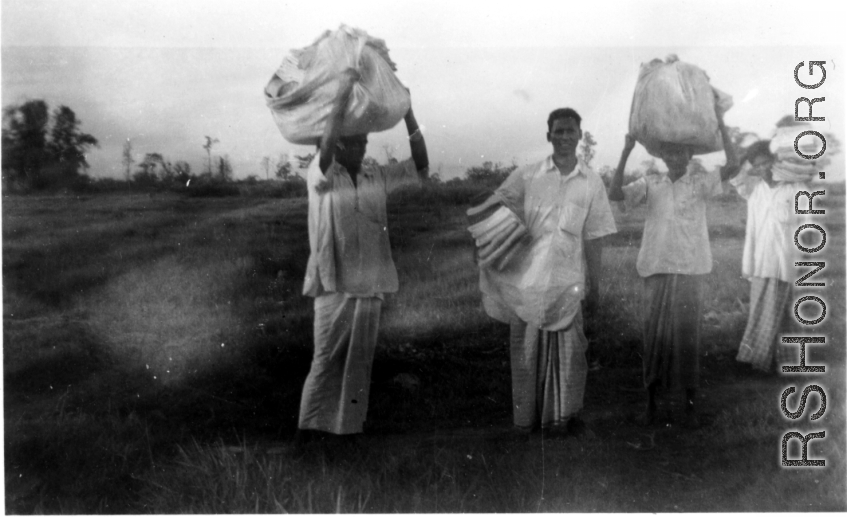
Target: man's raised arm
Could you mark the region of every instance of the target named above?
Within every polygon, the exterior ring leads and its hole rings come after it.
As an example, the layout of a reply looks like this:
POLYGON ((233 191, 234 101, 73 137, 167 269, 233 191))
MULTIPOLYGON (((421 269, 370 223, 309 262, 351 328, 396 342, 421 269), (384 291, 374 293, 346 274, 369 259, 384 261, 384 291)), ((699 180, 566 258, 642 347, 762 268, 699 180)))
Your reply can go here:
POLYGON ((739 173, 741 167, 739 161, 734 145, 729 135, 729 131, 724 122, 722 113, 716 109, 718 128, 721 134, 722 141, 726 157, 726 164, 720 169, 721 181, 725 181, 734 177, 739 173))
POLYGON ((341 92, 331 112, 320 143, 320 159, 319 164, 321 172, 325 174, 331 165, 333 161, 336 143, 339 137, 345 111, 355 82, 359 80, 360 74, 355 69, 349 68, 342 73, 341 84, 341 92))
POLYGON ((623 150, 616 170, 611 182, 608 194, 608 198, 613 201, 623 201, 625 198, 622 188, 623 184, 624 169, 628 158, 635 146, 635 138, 628 134, 625 137, 625 145, 623 150))
POLYGON ((411 106, 405 116, 405 121, 409 138, 411 151, 411 155, 421 179, 426 179, 428 176, 428 155, 423 135, 415 118, 411 106))

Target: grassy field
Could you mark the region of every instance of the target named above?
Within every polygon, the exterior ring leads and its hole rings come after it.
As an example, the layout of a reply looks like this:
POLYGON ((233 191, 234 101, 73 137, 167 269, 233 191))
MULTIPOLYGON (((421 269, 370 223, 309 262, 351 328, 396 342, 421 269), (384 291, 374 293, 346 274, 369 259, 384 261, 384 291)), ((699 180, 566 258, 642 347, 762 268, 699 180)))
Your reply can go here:
POLYGON ((641 284, 634 270, 645 212, 616 213, 620 232, 608 239, 602 264, 606 274, 598 317, 588 323, 591 356, 601 367, 589 373, 584 416, 590 431, 578 439, 520 438, 511 434, 508 328, 487 318, 481 310, 471 246, 459 197, 431 187, 423 192, 401 192, 389 201, 390 234, 402 290, 385 302, 366 433, 356 447, 333 447, 305 456, 295 455, 291 446, 301 389, 311 361, 311 302, 300 294, 308 251, 305 200, 238 197, 219 199, 187 198, 176 195, 7 196, 3 198, 3 329, 6 513, 522 512, 807 511, 845 511, 844 188, 827 189, 825 291, 828 313, 816 332, 827 336, 827 346, 809 345, 809 364, 827 364, 826 375, 760 375, 733 360, 748 316, 749 286, 739 275, 746 205, 728 195, 709 210, 714 266, 705 296, 701 404, 708 420, 700 430, 682 430, 674 420, 677 398, 665 393, 660 402, 660 424, 639 428, 632 417, 642 408, 639 313, 641 284), (781 435, 792 429, 826 430, 826 439, 809 442, 810 458, 826 458, 826 468, 781 468, 781 435), (787 386, 802 388, 814 381, 827 390, 827 409, 822 420, 807 421, 819 404, 813 395, 803 418, 795 422, 781 415, 780 396, 787 386))

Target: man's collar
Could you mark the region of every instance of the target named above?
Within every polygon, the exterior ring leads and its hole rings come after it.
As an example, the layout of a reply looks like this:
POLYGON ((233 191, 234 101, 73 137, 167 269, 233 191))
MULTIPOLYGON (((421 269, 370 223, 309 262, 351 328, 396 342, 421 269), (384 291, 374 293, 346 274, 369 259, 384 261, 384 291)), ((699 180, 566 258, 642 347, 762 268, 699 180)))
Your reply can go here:
MULTIPOLYGON (((349 176, 352 176, 346 168, 345 166, 344 166, 333 157, 333 161, 330 170, 334 170, 335 174, 345 174, 349 176)), ((367 166, 363 163, 357 175, 358 176, 362 176, 371 177, 372 173, 367 166)))
POLYGON ((708 172, 693 172, 688 170, 674 182, 671 180, 669 171, 653 169, 648 171, 643 175, 646 177, 652 177, 659 181, 675 183, 683 182, 686 183, 693 181, 693 174, 708 174, 708 172))
MULTIPOLYGON (((553 160, 553 155, 551 154, 544 161, 542 166, 545 173, 553 172, 554 171, 560 174, 561 172, 553 160)), ((574 175, 573 173, 585 175, 585 167, 587 167, 584 163, 581 158, 577 157, 577 163, 575 166, 573 171, 565 177, 570 177, 574 175)))

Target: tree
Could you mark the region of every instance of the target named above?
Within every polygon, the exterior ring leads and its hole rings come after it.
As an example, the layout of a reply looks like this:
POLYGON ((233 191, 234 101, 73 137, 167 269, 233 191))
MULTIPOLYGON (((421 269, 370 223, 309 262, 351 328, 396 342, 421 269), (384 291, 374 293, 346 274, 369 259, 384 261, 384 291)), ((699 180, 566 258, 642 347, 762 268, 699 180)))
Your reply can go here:
POLYGON ((216 138, 212 138, 208 136, 205 136, 206 142, 202 147, 207 151, 208 161, 208 173, 211 177, 212 173, 211 150, 214 144, 219 143, 219 140, 216 138))
POLYGON ((583 141, 580 147, 581 153, 582 158, 586 165, 590 166, 595 154, 594 148, 597 143, 594 139, 592 134, 589 131, 585 131, 583 137, 583 141))
POLYGON ((180 183, 187 183, 191 178, 191 171, 190 164, 184 161, 178 161, 174 164, 173 169, 174 179, 180 183))
POLYGON ((158 182, 158 177, 154 174, 145 169, 143 169, 134 173, 132 177, 132 181, 136 184, 142 186, 155 186, 158 182))
POLYGON ((231 179, 233 174, 233 169, 228 155, 218 158, 217 168, 217 172, 219 176, 222 181, 227 181, 231 179))
POLYGON ((132 146, 131 141, 128 137, 124 144, 122 152, 122 163, 125 168, 125 172, 126 180, 130 182, 131 176, 131 168, 134 161, 132 154, 132 146))
POLYGON ((434 172, 429 175, 429 182, 433 184, 441 184, 442 182, 441 176, 443 172, 443 164, 439 162, 434 172))
POLYGON ((517 168, 517 164, 513 163, 512 165, 504 167, 501 163, 494 163, 490 161, 485 161, 481 167, 472 167, 466 170, 466 175, 467 179, 473 182, 478 182, 493 186, 500 184, 508 178, 509 174, 517 168))
POLYGON ((308 153, 304 155, 295 155, 295 157, 299 163, 299 168, 304 169, 302 168, 307 168, 315 156, 315 153, 308 153))
POLYGON ((383 150, 386 156, 387 164, 394 164, 398 163, 398 161, 394 154, 393 146, 386 144, 383 145, 383 150))
POLYGON ((167 183, 172 183, 175 178, 175 173, 174 168, 171 162, 165 160, 161 154, 155 153, 159 160, 159 164, 162 171, 161 175, 163 180, 167 183))
POLYGON ((98 140, 89 134, 83 133, 79 130, 80 121, 76 118, 76 114, 69 107, 61 106, 54 111, 50 142, 46 147, 53 162, 59 165, 60 174, 66 178, 73 178, 79 174, 80 169, 88 169, 89 165, 87 162, 85 153, 89 147, 98 146, 98 140))
POLYGON ((266 175, 266 180, 270 179, 269 178, 270 162, 270 157, 266 156, 265 155, 262 159, 261 164, 263 170, 265 171, 266 175))
POLYGON ((144 174, 156 177, 158 172, 157 170, 159 165, 162 161, 162 156, 158 153, 147 153, 144 158, 139 164, 139 167, 144 174))
POLYGON ((96 138, 79 130, 80 122, 73 111, 65 106, 61 106, 52 113, 52 120, 47 103, 42 100, 31 100, 19 106, 10 106, 3 109, 3 170, 4 174, 26 181, 33 187, 44 187, 62 180, 70 180, 78 177, 81 169, 87 169, 86 151, 90 148, 98 145, 96 138))
POLYGON ((33 100, 18 106, 11 106, 4 109, 3 116, 3 134, 2 138, 3 150, 3 171, 19 179, 28 179, 35 182, 41 175, 43 166, 47 160, 46 146, 47 140, 47 128, 49 121, 49 111, 46 103, 42 100, 33 100))
POLYGON ((374 158, 370 156, 364 156, 362 163, 362 169, 371 169, 379 167, 379 162, 374 158))
POLYGON ((290 175, 292 171, 292 166, 288 158, 288 154, 281 154, 278 162, 275 168, 275 176, 280 179, 284 180, 288 180, 290 175))

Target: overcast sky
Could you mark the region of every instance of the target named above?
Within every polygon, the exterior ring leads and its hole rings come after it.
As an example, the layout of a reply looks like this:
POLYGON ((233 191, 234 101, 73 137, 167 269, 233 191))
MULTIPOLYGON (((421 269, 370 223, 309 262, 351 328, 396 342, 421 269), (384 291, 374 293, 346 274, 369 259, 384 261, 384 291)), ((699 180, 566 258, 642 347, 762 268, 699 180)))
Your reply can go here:
MULTIPOLYGON (((93 176, 120 176, 120 146, 130 137, 138 160, 147 152, 161 152, 168 160, 188 160, 196 173, 203 169, 205 134, 220 139, 213 153, 230 155, 239 177, 260 173, 261 157, 308 152, 308 148, 293 146, 282 140, 265 106, 261 91, 289 49, 307 46, 320 34, 345 22, 386 40, 400 77, 412 92, 413 106, 427 138, 433 167, 449 177, 484 161, 528 163, 550 152, 544 137, 547 112, 560 106, 573 106, 584 116, 583 127, 598 140, 596 166, 615 164, 623 141, 634 84, 640 63, 672 53, 706 70, 715 86, 733 95, 736 104, 726 117, 728 123, 767 137, 777 119, 792 112, 797 96, 826 97, 825 103, 815 105, 815 116, 827 116, 827 122, 815 124, 844 140, 845 84, 837 64, 842 63, 844 8, 834 3, 758 2, 597 2, 459 2, 312 1, 308 2, 156 0, 114 2, 95 0, 64 1, 2 0, 2 101, 4 106, 34 98, 71 107, 102 146, 89 155, 93 176), (794 65, 808 60, 827 60, 827 83, 817 90, 802 90, 793 81, 794 65)), ((368 153, 383 160, 385 147, 401 157, 409 154, 402 126, 372 137, 368 153)), ((630 158, 633 167, 648 156, 640 150, 630 158)), ((843 176, 843 156, 839 156, 832 173, 843 176)))

